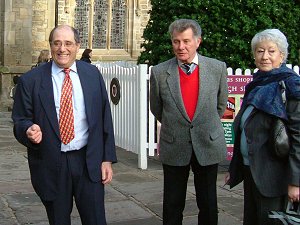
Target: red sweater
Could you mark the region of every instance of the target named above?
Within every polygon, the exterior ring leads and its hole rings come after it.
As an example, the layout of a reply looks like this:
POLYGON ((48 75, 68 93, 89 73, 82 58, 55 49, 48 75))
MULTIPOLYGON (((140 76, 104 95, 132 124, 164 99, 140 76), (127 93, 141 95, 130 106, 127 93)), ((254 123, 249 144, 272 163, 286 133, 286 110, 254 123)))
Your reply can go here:
POLYGON ((188 75, 179 67, 181 93, 185 108, 190 120, 192 120, 195 112, 198 100, 199 88, 199 67, 198 65, 190 75, 188 75))

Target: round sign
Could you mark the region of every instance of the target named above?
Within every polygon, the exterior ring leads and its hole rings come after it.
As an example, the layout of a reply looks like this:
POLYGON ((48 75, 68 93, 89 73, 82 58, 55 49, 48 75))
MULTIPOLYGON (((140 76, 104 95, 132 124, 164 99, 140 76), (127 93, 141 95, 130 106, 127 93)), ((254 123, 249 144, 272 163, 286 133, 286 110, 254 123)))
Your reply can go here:
POLYGON ((120 99, 120 85, 119 80, 115 77, 111 80, 110 87, 110 96, 111 100, 113 103, 113 104, 117 105, 119 103, 120 99))

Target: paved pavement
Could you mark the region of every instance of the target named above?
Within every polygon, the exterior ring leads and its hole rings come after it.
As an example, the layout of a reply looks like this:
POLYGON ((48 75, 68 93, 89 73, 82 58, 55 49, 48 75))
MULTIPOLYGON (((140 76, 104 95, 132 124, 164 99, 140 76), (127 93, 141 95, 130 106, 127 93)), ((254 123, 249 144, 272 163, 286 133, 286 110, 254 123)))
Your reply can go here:
MULTIPOLYGON (((149 158, 148 166, 148 170, 141 170, 137 168, 138 161, 137 155, 122 149, 117 149, 118 163, 113 165, 115 175, 112 183, 106 186, 106 210, 108 225, 162 225, 162 180, 163 176, 161 164, 156 158, 149 158)), ((26 156, 26 149, 15 140, 12 131, 12 124, 9 112, 0 112, 0 225, 26 225, 30 224, 39 225, 44 225, 48 224, 45 210, 39 199, 33 190, 30 182, 30 178, 26 156)), ((220 166, 217 184, 218 196, 219 218, 219 225, 242 225, 243 197, 243 193, 241 185, 231 190, 227 187, 223 187, 224 173, 228 164, 225 162, 220 166)), ((193 178, 191 173, 189 181, 186 205, 184 213, 184 225, 197 225, 197 207, 195 201, 195 194, 193 186, 193 178)), ((81 223, 75 206, 72 215, 72 225, 80 225, 81 223)))

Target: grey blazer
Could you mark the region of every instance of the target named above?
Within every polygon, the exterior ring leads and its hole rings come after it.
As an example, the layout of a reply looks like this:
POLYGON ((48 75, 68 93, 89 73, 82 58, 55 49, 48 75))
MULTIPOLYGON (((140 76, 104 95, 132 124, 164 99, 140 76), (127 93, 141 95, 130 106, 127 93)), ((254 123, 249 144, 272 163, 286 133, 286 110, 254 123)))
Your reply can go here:
POLYGON ((155 117, 161 122, 160 141, 160 160, 165 164, 175 166, 183 166, 189 164, 193 149, 200 165, 204 166, 218 163, 226 158, 226 144, 224 134, 224 130, 220 119, 225 111, 228 97, 227 74, 226 64, 218 60, 198 55, 199 63, 199 93, 197 106, 192 122, 189 118, 185 109, 180 89, 180 82, 177 59, 173 58, 155 66, 151 69, 150 86, 150 108, 155 117))

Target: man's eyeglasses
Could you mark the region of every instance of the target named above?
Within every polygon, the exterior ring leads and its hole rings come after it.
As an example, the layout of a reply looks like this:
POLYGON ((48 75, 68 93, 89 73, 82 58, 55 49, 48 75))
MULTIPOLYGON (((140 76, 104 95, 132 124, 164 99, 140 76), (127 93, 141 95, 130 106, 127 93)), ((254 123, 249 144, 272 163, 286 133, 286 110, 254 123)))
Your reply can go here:
POLYGON ((62 47, 63 44, 66 48, 70 48, 74 46, 76 44, 70 41, 60 42, 62 41, 53 41, 51 45, 56 48, 58 48, 62 47))

